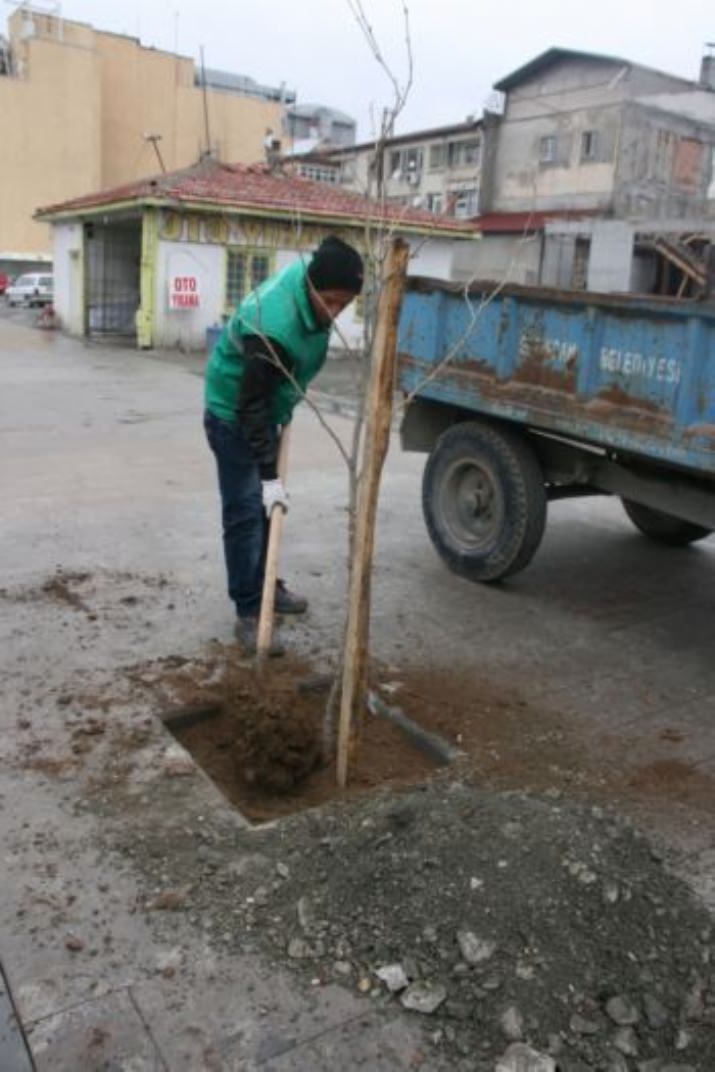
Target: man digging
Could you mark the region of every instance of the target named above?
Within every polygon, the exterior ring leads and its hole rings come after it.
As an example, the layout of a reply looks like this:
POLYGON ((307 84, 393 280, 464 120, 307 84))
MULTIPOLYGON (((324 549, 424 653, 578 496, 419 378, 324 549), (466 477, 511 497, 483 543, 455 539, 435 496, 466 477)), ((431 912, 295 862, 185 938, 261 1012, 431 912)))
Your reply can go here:
MULTIPOLYGON (((223 542, 230 598, 237 608, 236 635, 246 652, 255 653, 266 556, 268 521, 274 505, 287 511, 288 497, 277 471, 280 429, 291 422, 293 409, 326 360, 332 322, 362 290, 363 262, 356 250, 335 236, 325 238, 308 262, 299 259, 266 280, 240 303, 212 351, 206 370, 204 424, 208 442, 216 460, 222 507, 223 542)), ((307 609, 307 599, 291 592, 281 580, 276 587, 275 611, 280 614, 301 614, 307 609)), ((270 654, 281 654, 281 646, 274 641, 270 654)))

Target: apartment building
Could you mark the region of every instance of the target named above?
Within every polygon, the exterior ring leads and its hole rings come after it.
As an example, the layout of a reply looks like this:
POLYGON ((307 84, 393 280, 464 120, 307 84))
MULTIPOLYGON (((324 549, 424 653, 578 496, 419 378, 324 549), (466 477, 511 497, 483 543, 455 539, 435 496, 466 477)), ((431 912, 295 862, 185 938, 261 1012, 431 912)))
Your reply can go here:
POLYGON ((466 122, 389 137, 377 148, 374 141, 335 149, 320 149, 291 160, 288 165, 300 175, 326 182, 342 184, 359 193, 374 194, 384 181, 384 195, 391 204, 424 209, 435 214, 467 219, 478 214, 484 139, 482 121, 470 117, 466 122))
POLYGON ((495 127, 490 167, 483 172, 480 228, 489 241, 481 250, 491 274, 506 273, 513 281, 589 289, 694 294, 705 278, 705 251, 715 230, 715 57, 705 56, 696 82, 619 58, 552 47, 494 85, 504 98, 503 112, 495 127))

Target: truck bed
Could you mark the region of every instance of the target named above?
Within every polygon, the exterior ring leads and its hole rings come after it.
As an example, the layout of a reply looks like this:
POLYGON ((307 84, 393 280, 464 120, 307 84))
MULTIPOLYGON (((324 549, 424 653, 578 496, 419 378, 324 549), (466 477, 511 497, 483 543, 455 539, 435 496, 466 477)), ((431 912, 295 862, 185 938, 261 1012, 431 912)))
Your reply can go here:
POLYGON ((468 411, 495 416, 583 442, 675 466, 715 480, 715 305, 679 300, 576 292, 489 283, 474 283, 466 294, 462 285, 415 277, 408 282, 399 330, 399 384, 403 391, 468 411))

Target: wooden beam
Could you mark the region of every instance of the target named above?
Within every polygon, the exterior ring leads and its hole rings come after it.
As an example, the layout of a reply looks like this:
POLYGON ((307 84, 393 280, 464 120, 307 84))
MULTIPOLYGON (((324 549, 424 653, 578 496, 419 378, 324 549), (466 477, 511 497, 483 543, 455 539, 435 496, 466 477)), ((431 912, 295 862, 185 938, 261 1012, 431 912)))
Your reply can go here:
POLYGON ((701 285, 705 285, 706 271, 704 265, 699 262, 687 248, 681 250, 676 242, 661 238, 655 240, 654 246, 658 252, 677 267, 684 274, 701 285))
POLYGON ((365 445, 358 485, 354 546, 351 566, 347 625, 345 639, 337 756, 337 781, 340 788, 346 785, 351 736, 357 736, 364 709, 367 687, 369 624, 371 579, 378 497, 382 470, 389 445, 395 377, 398 321, 404 292, 410 246, 402 239, 392 239, 386 256, 371 356, 370 378, 367 392, 365 445))

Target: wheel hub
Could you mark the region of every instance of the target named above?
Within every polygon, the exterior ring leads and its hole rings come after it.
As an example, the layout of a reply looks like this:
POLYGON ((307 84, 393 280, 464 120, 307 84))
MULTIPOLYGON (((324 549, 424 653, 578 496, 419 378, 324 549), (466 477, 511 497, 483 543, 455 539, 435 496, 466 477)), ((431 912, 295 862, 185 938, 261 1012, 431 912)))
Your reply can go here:
POLYGON ((495 537, 500 523, 501 507, 501 498, 495 478, 488 469, 472 460, 454 463, 445 480, 443 486, 442 512, 453 539, 467 550, 492 542, 495 537))

